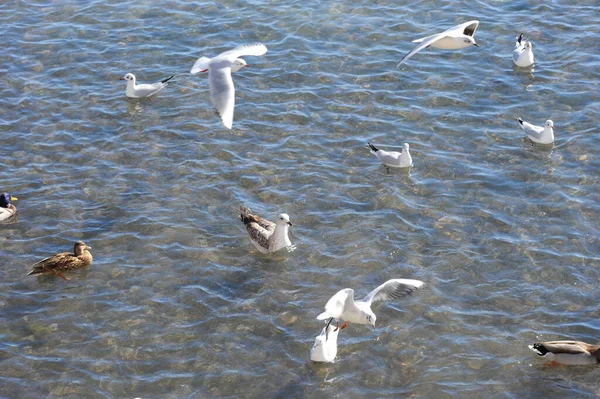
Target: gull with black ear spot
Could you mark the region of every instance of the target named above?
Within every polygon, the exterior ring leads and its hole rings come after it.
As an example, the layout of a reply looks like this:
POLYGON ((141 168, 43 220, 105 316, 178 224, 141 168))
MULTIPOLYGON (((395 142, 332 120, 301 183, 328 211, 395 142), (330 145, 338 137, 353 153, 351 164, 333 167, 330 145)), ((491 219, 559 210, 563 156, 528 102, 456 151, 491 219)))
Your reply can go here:
POLYGON ((479 20, 472 20, 459 25, 455 26, 440 33, 429 36, 419 39, 413 41, 413 43, 420 43, 415 47, 398 63, 397 68, 418 52, 425 48, 432 47, 450 50, 455 50, 473 46, 478 46, 474 38, 475 32, 479 24, 479 20))
POLYGON ((513 53, 513 61, 517 66, 522 67, 528 67, 534 64, 534 57, 532 47, 532 42, 523 40, 523 33, 521 33, 517 39, 513 53))
POLYGON ((289 229, 292 225, 288 215, 284 213, 279 215, 275 223, 264 219, 252 213, 249 208, 245 206, 240 206, 240 219, 244 224, 249 235, 251 242, 260 252, 265 254, 272 253, 291 246, 291 242, 288 236, 289 229))
POLYGON ((162 81, 150 84, 137 84, 135 75, 132 73, 128 73, 123 77, 118 80, 123 80, 127 81, 126 96, 130 98, 148 98, 154 95, 163 89, 167 86, 169 81, 174 77, 174 75, 162 80, 162 81))
POLYGON ((411 294, 425 284, 422 281, 410 279, 392 279, 387 281, 369 293, 362 301, 354 301, 354 290, 349 288, 344 289, 339 291, 329 299, 325 306, 325 311, 317 316, 317 320, 324 320, 328 318, 334 318, 338 320, 343 320, 347 322, 375 326, 376 322, 376 316, 371 309, 371 304, 379 301, 394 300, 399 299, 411 294))
POLYGON ((231 73, 249 66, 246 61, 238 57, 247 56, 259 56, 264 55, 267 51, 266 45, 261 44, 254 44, 240 46, 232 50, 224 52, 213 58, 202 57, 197 60, 190 71, 191 74, 196 74, 202 72, 208 72, 209 83, 212 103, 220 118, 223 125, 228 129, 232 129, 235 103, 235 89, 232 78, 231 73))
POLYGON ((339 332, 347 326, 346 322, 341 326, 332 324, 335 318, 330 318, 326 325, 322 330, 319 336, 316 337, 310 352, 310 359, 315 362, 324 362, 329 363, 333 362, 337 354, 337 340, 339 332))
POLYGON ((536 144, 540 144, 547 145, 553 144, 554 140, 554 126, 552 120, 547 120, 543 126, 537 126, 529 123, 518 117, 517 119, 519 122, 522 129, 523 129, 532 145, 536 144))

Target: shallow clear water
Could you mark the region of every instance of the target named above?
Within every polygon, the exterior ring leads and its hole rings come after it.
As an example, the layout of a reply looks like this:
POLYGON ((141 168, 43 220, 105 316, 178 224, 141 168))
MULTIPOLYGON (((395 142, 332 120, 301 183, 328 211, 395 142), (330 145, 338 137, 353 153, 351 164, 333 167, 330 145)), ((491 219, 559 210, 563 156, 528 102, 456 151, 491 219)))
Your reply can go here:
POLYGON ((511 2, 278 1, 168 2, 18 1, 0 5, 3 43, 0 165, 3 169, 1 189, 18 197, 19 222, 1 225, 0 340, 0 393, 9 398, 358 397, 588 398, 600 396, 599 367, 548 368, 526 346, 537 340, 574 339, 599 343, 600 215, 598 183, 600 54, 598 44, 600 9, 596 3, 583 1, 511 2), (339 335, 338 361, 327 366, 309 362, 309 350, 322 325, 316 319, 327 299, 340 288, 354 287, 359 298, 386 279, 404 277, 424 280, 427 286, 406 300, 376 305, 377 329, 352 324, 339 335), (238 44, 264 42, 270 50, 265 56, 246 58, 251 67, 237 73, 234 131, 223 129, 211 109, 206 77, 186 74, 199 56, 213 56, 238 44), (252 247, 236 214, 241 203, 269 219, 287 211, 292 221, 293 251, 264 256, 252 247), (451 52, 427 48, 398 69, 394 68, 415 39, 471 19, 481 20, 476 38, 481 47, 451 52), (78 238, 93 246, 94 265, 72 275, 72 280, 24 277, 30 265, 46 255, 69 250, 78 238), (415 167, 408 173, 385 169, 367 149, 367 140, 391 149, 410 142, 415 167), (129 71, 145 83, 176 74, 175 82, 150 101, 126 100, 120 78, 129 71), (525 144, 516 116, 537 124, 553 119, 557 140, 552 149, 525 144), (537 63, 533 69, 516 69, 511 60, 514 40, 522 30, 533 42, 537 63))

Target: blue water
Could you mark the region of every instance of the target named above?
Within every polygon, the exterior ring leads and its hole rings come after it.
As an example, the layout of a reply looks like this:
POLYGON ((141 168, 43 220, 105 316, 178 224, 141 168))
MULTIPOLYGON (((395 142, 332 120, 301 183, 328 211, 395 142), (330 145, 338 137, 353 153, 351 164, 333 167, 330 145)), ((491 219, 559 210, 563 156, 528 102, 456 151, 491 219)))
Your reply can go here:
POLYGON ((526 346, 538 340, 572 339, 600 343, 599 299, 600 266, 599 145, 600 7, 595 2, 454 2, 332 1, 122 2, 66 1, 10 1, 0 7, 3 44, 0 120, 1 189, 17 197, 18 221, 0 226, 0 396, 9 398, 400 397, 445 398, 594 398, 600 396, 599 367, 547 367, 526 346), (339 336, 338 358, 334 364, 311 364, 308 353, 323 324, 315 319, 332 293, 351 286, 359 298, 389 278, 423 279, 425 287, 408 299, 374 305, 378 328, 350 324, 339 336), (251 66, 235 74, 236 104, 233 130, 224 129, 212 110, 206 75, 187 74, 196 59, 258 41, 270 48, 266 56, 245 58, 251 66), (242 203, 269 220, 284 212, 290 214, 295 251, 262 256, 250 243, 237 212, 242 203), (51 277, 24 277, 32 263, 54 253, 68 251, 80 238, 93 247, 93 267, 70 274, 72 281, 51 277), (474 18, 481 22, 475 37, 480 46, 452 52, 428 48, 395 69, 416 39, 474 18), (121 76, 132 71, 141 82, 155 82, 175 73, 175 81, 152 100, 127 100, 121 76), (410 143, 414 166, 409 172, 385 169, 369 151, 367 140, 389 150, 410 143), (527 144, 515 117, 539 124, 554 120, 556 141, 552 149, 527 144), (532 68, 516 68, 511 61, 514 40, 521 31, 532 41, 537 64, 532 68))

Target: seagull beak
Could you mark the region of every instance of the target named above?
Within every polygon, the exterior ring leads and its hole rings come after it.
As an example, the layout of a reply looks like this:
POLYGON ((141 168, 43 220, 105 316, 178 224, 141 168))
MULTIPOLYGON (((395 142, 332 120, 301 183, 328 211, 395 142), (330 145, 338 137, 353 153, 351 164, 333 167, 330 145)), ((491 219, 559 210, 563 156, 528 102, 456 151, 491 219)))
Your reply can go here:
POLYGON ((10 200, 13 201, 19 200, 18 199, 18 198, 10 196, 10 200))
POLYGON ((126 79, 122 77, 120 78, 118 79, 120 80, 126 80, 126 79))
POLYGON ((478 47, 480 46, 476 43, 472 43, 474 44, 474 46, 478 47))
POLYGON ((204 73, 208 71, 208 69, 203 69, 205 70, 200 70, 200 73, 204 73))
POLYGON ((293 226, 291 222, 287 222, 287 223, 289 226, 293 226))

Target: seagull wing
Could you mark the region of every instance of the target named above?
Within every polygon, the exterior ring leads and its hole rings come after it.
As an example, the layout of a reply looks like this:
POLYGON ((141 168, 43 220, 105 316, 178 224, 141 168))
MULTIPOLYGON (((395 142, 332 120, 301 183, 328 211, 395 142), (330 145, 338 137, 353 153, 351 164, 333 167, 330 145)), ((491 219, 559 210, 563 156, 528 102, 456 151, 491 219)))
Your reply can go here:
POLYGON ((479 20, 472 20, 456 26, 449 29, 443 33, 458 32, 465 35, 473 37, 479 24, 479 20))
POLYGON ((226 59, 232 62, 236 59, 240 57, 247 56, 259 56, 263 55, 267 52, 267 48, 265 45, 258 43, 259 44, 245 45, 239 46, 232 50, 227 51, 222 53, 216 58, 221 59, 226 59))
POLYGON ((200 57, 195 63, 190 71, 191 74, 196 74, 209 68, 209 64, 211 60, 211 58, 205 57, 200 57))
POLYGON ((398 299, 411 294, 416 290, 420 288, 425 284, 422 281, 410 279, 392 279, 387 281, 369 293, 362 301, 366 303, 370 306, 373 302, 388 300, 398 299))
POLYGON ((219 67, 213 64, 209 70, 209 82, 212 102, 219 115, 224 126, 231 130, 232 127, 235 102, 235 90, 231 75, 231 69, 229 66, 219 67))
POLYGON ((519 121, 521 122, 521 126, 525 133, 529 136, 539 139, 541 139, 542 134, 544 131, 544 127, 536 126, 524 121, 519 121))
POLYGON ((397 65, 398 67, 405 62, 415 54, 421 50, 429 46, 436 41, 446 36, 447 36, 446 31, 438 34, 433 35, 420 39, 413 41, 421 43, 414 48, 406 55, 403 58, 397 65))
POLYGON ((324 320, 328 318, 334 318, 339 319, 346 312, 350 310, 357 309, 354 300, 354 289, 347 288, 339 291, 329 299, 325 306, 325 311, 316 317, 319 320, 324 320))

